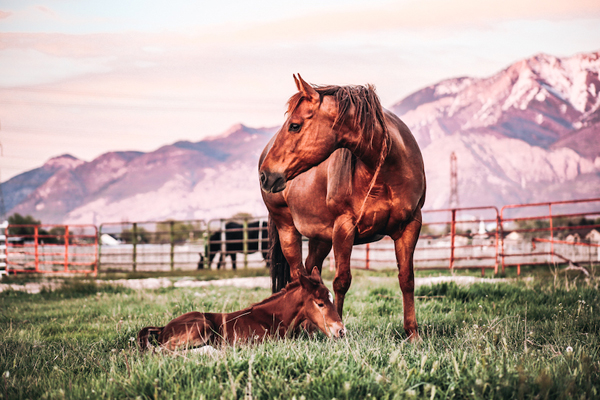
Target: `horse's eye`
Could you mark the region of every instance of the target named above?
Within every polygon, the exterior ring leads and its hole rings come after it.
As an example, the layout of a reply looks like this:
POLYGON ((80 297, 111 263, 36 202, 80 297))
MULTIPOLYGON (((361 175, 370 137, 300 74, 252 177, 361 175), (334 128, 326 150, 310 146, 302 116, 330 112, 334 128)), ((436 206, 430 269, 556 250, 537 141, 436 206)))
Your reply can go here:
POLYGON ((289 132, 299 132, 301 129, 301 124, 294 123, 290 123, 289 128, 288 127, 289 132))
POLYGON ((318 303, 318 305, 317 303, 318 307, 322 308, 323 306, 324 308, 324 303, 318 303))

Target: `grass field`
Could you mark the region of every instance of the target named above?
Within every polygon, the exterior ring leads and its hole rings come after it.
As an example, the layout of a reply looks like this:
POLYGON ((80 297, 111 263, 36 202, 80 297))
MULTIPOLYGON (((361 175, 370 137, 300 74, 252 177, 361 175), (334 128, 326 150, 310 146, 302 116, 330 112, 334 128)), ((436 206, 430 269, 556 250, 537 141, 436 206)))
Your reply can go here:
MULTIPOLYGON (((450 283, 418 287, 417 315, 423 340, 418 346, 407 343, 402 327, 402 303, 396 279, 392 276, 356 271, 346 303, 344 319, 349 333, 344 340, 332 341, 321 335, 224 348, 212 356, 184 353, 138 353, 133 339, 140 328, 149 325, 163 325, 174 317, 191 310, 230 312, 269 296, 269 290, 207 287, 137 291, 85 281, 69 281, 61 289, 33 295, 12 291, 0 293, 0 399, 96 399, 100 398, 185 399, 380 399, 413 398, 441 399, 452 398, 569 398, 585 399, 600 398, 600 311, 599 280, 541 272, 533 278, 504 283, 483 283, 465 287, 450 283)), ((331 275, 324 271, 327 286, 331 288, 331 275)))

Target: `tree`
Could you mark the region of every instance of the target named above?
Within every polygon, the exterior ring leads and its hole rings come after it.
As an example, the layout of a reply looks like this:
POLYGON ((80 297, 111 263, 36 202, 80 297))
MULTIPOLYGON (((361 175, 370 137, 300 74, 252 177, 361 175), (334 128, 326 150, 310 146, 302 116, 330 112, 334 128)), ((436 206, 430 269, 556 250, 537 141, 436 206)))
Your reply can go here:
MULTIPOLYGON (((41 225, 41 221, 37 220, 31 215, 23 216, 18 213, 16 213, 8 217, 8 221, 9 225, 41 225)), ((34 235, 35 229, 33 226, 24 227, 9 227, 9 234, 18 236, 19 235, 27 236, 34 235)))

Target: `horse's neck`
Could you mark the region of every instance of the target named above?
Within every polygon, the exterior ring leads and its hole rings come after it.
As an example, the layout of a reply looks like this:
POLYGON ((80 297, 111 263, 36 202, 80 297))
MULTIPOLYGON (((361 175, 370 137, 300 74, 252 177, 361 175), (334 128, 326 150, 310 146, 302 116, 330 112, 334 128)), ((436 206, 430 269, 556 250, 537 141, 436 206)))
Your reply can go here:
POLYGON ((370 170, 374 172, 381 167, 389 151, 389 141, 386 133, 380 128, 375 131, 372 139, 366 139, 357 131, 349 131, 345 132, 340 143, 343 147, 347 148, 370 170))
POLYGON ((301 312, 302 299, 299 292, 300 288, 296 287, 279 296, 276 295, 267 300, 252 306, 253 314, 256 318, 262 319, 260 318, 266 319, 269 324, 277 323, 287 327, 300 317, 299 313, 301 312))

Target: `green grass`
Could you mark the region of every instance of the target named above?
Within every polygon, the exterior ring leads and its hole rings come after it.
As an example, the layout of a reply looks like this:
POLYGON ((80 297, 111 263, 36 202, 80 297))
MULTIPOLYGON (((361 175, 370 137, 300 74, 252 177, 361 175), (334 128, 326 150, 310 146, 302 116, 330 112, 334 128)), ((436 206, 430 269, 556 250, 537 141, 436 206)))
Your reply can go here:
MULTIPOLYGON (((225 347, 215 356, 180 353, 139 353, 132 340, 142 326, 164 324, 174 317, 191 310, 234 311, 267 297, 270 290, 206 287, 136 291, 83 280, 67 281, 61 289, 34 295, 9 291, 0 294, 0 397, 6 399, 98 399, 102 398, 185 399, 253 398, 258 399, 313 399, 478 398, 491 399, 600 398, 600 301, 598 280, 584 280, 580 277, 542 274, 537 279, 491 284, 483 283, 465 287, 447 283, 417 288, 417 312, 422 340, 417 346, 408 343, 402 328, 402 301, 396 278, 357 270, 346 301, 344 318, 349 334, 344 340, 332 341, 319 334, 314 337, 303 336, 295 340, 275 340, 252 346, 225 347)), ((331 287, 331 273, 324 271, 327 286, 331 287)))

